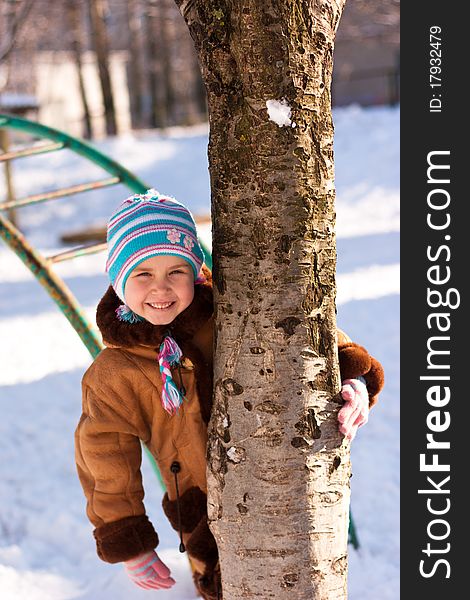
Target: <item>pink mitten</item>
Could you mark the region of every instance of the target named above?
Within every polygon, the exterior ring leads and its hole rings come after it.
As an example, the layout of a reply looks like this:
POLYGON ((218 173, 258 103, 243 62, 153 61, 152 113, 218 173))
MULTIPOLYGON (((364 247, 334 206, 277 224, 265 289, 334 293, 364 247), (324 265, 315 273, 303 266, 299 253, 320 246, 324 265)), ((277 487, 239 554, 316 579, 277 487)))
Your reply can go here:
POLYGON ((345 402, 338 414, 339 428, 340 432, 350 441, 355 437, 358 428, 367 422, 369 413, 369 396, 367 388, 364 382, 359 379, 347 379, 342 382, 341 395, 345 402))
POLYGON ((126 571, 132 581, 144 589, 169 589, 174 585, 175 581, 170 575, 170 570, 159 558, 155 551, 150 551, 140 555, 133 559, 124 562, 126 571))

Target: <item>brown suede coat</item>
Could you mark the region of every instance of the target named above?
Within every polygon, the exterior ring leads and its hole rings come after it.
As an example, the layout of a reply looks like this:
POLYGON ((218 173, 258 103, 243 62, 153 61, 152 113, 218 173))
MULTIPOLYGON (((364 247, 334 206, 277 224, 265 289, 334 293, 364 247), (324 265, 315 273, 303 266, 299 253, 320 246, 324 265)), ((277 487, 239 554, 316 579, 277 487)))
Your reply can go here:
MULTIPOLYGON (((212 282, 210 272, 205 268, 207 283, 196 285, 193 303, 168 326, 155 326, 147 322, 131 324, 117 320, 115 309, 122 303, 110 287, 98 306, 97 321, 107 348, 100 353, 83 377, 83 412, 76 431, 76 460, 79 477, 87 500, 87 514, 93 525, 98 554, 103 560, 113 563, 127 560, 158 545, 158 537, 146 514, 143 502, 144 493, 141 475, 141 441, 145 444, 157 462, 167 491, 163 500, 163 508, 173 527, 182 532, 183 540, 194 567, 196 585, 204 598, 216 597, 217 575, 217 548, 207 525, 206 498, 206 456, 207 426, 210 416, 212 392, 213 317, 212 282), (170 416, 161 405, 161 380, 158 364, 158 348, 167 331, 173 336, 183 352, 181 369, 174 368, 172 374, 175 382, 186 389, 185 400, 176 415, 170 416), (172 468, 177 462, 180 515, 178 520, 176 480, 172 468)), ((371 358, 365 349, 353 343, 342 332, 338 332, 340 366, 342 378, 366 376, 372 406, 383 384, 383 373, 378 362, 371 358)))
MULTIPOLYGON (((177 477, 182 517, 181 524, 184 540, 190 550, 189 536, 203 519, 206 528, 206 442, 212 392, 212 285, 210 273, 206 271, 207 283, 196 285, 194 301, 168 326, 154 326, 147 322, 131 324, 116 319, 115 309, 122 303, 110 287, 97 308, 97 322, 107 345, 83 376, 83 412, 76 431, 76 460, 79 477, 87 499, 87 515, 95 527, 94 533, 99 556, 107 562, 120 562, 157 547, 158 538, 152 525, 146 516, 143 501, 144 494, 141 475, 141 441, 146 445, 158 464, 167 492, 164 499, 164 508, 173 525, 178 529, 175 474, 170 470, 176 461, 179 466, 177 477), (167 331, 175 338, 183 352, 182 367, 172 369, 173 380, 186 389, 185 400, 176 415, 170 416, 161 405, 161 379, 158 363, 158 348, 167 331)), ((203 551, 201 558, 205 561, 207 557, 203 551)))

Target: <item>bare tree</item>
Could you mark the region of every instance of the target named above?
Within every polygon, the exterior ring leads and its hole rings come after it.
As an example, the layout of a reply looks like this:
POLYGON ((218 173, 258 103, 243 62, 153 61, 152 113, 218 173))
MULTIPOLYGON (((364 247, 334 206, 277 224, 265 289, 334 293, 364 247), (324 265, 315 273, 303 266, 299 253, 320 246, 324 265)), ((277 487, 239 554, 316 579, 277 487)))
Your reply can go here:
POLYGON ((170 1, 169 22, 172 42, 171 46, 172 54, 172 80, 175 94, 174 111, 174 119, 177 124, 190 125, 207 119, 206 94, 200 71, 198 58, 191 38, 186 25, 174 2, 170 1))
POLYGON ((5 60, 13 50, 16 40, 22 28, 26 22, 31 9, 33 5, 34 0, 3 0, 1 5, 4 23, 4 27, 2 27, 2 33, 0 41, 0 63, 5 60))
POLYGON ((82 58, 84 34, 83 22, 82 5, 74 0, 67 0, 66 13, 69 39, 76 68, 79 85, 80 97, 82 102, 83 112, 83 134, 84 138, 89 139, 93 138, 91 117, 83 74, 82 67, 82 58))
POLYGON ((199 63, 197 59, 197 56, 193 51, 190 56, 193 64, 194 78, 194 84, 193 93, 195 100, 196 105, 199 115, 205 119, 207 116, 207 98, 206 91, 203 79, 201 74, 200 69, 199 63))
POLYGON ((117 126, 114 99, 109 68, 109 45, 105 19, 105 0, 88 0, 91 33, 92 41, 96 54, 103 99, 106 127, 106 131, 108 135, 117 135, 117 126))
POLYGON ((171 46, 173 41, 170 33, 171 21, 171 16, 169 4, 169 0, 160 0, 160 18, 158 19, 159 29, 159 33, 158 38, 159 42, 157 46, 161 68, 161 75, 166 121, 168 125, 174 124, 174 112, 175 96, 173 87, 172 76, 171 46))
POLYGON ((128 0, 126 3, 128 30, 128 39, 129 59, 127 71, 128 86, 132 127, 137 129, 146 127, 144 109, 145 87, 143 79, 142 52, 142 37, 141 33, 142 25, 142 8, 140 0, 128 0))
POLYGON ((337 42, 341 40, 364 40, 372 38, 378 38, 383 42, 391 42, 399 44, 400 0, 357 0, 347 4, 344 13, 341 26, 338 31, 337 42))
POLYGON ((333 133, 330 92, 334 38, 345 0, 234 2, 230 0, 176 0, 195 41, 207 89, 210 120, 209 158, 211 182, 216 324, 213 413, 209 432, 208 501, 210 526, 218 542, 224 600, 264 598, 342 600, 346 597, 347 549, 350 463, 348 449, 337 429, 339 378, 337 363, 335 312, 335 263, 333 159, 333 133))
POLYGON ((170 36, 168 30, 168 6, 165 0, 146 0, 146 32, 147 54, 148 78, 151 102, 151 127, 164 127, 173 124, 173 118, 175 98, 171 75, 171 59, 170 36))
POLYGON ((160 76, 159 60, 157 46, 158 29, 157 25, 158 15, 158 9, 156 0, 145 0, 144 24, 145 28, 145 75, 149 91, 148 114, 149 127, 164 127, 166 124, 166 116, 159 85, 160 76))

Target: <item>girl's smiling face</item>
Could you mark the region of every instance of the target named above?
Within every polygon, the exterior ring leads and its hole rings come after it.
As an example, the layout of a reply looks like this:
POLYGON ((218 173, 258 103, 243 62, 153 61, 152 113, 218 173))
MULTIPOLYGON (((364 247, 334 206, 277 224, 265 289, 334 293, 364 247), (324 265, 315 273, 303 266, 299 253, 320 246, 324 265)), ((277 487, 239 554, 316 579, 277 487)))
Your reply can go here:
POLYGON ((133 270, 127 280, 124 293, 126 304, 138 315, 155 325, 166 325, 170 323, 184 310, 190 305, 194 297, 194 277, 193 270, 190 264, 180 257, 172 255, 157 255, 142 262, 133 270))

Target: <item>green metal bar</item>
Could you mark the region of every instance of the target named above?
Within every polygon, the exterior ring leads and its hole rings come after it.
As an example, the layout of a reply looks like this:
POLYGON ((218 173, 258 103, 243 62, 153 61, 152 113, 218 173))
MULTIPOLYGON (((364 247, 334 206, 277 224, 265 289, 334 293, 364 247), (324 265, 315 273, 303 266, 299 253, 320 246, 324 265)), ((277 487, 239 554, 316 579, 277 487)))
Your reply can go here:
MULTIPOLYGON (((0 212, 0 235, 9 246, 23 261, 54 300, 77 332, 93 358, 97 356, 102 348, 101 342, 82 313, 77 302, 58 277, 52 273, 47 262, 29 245, 24 236, 5 219, 0 212)), ((40 124, 16 117, 0 114, 0 128, 13 128, 41 138, 49 139, 62 144, 66 147, 96 164, 119 179, 125 186, 135 193, 145 193, 150 187, 120 165, 86 143, 57 130, 40 124)), ((162 477, 154 459, 148 449, 144 446, 144 450, 161 485, 164 490, 162 477)))
POLYGON ((29 205, 61 198, 76 194, 112 186, 120 183, 119 177, 114 177, 94 182, 90 182, 85 184, 80 184, 61 189, 34 195, 25 198, 2 203, 0 203, 0 210, 29 205))
POLYGON ((359 542, 356 529, 353 518, 351 508, 349 511, 349 516, 348 539, 348 543, 352 544, 353 547, 356 551, 359 547, 359 542))
MULTIPOLYGON (((61 279, 52 272, 44 258, 32 248, 22 234, 6 219, 0 214, 0 236, 25 264, 59 307, 61 311, 69 321, 90 353, 93 359, 97 357, 103 348, 100 338, 83 313, 78 302, 61 279)), ((163 489, 165 490, 160 472, 153 457, 147 448, 143 446, 152 467, 163 489)))
POLYGON ((210 270, 212 273, 212 265, 213 265, 211 252, 208 249, 204 243, 199 239, 199 242, 204 252, 205 260, 204 262, 206 265, 210 270))
MULTIPOLYGON (((86 158, 101 167, 109 173, 120 178, 121 183, 136 193, 144 193, 151 187, 145 183, 115 161, 111 159, 86 142, 77 139, 59 130, 28 120, 2 113, 0 113, 0 128, 10 128, 29 133, 34 136, 51 140, 62 143, 65 147, 86 158)), ((212 259, 211 254, 205 245, 200 241, 202 247, 206 257, 206 264, 212 271, 212 259)))
POLYGON ((29 133, 34 136, 51 140, 63 143, 65 147, 86 158, 101 167, 109 173, 120 178, 121 182, 135 193, 144 193, 148 188, 145 183, 115 161, 111 159, 86 142, 82 141, 56 129, 28 120, 6 114, 0 113, 0 128, 7 127, 29 133))
POLYGON ((0 236, 5 242, 25 264, 45 289, 69 321, 94 359, 103 348, 99 335, 89 323, 78 302, 62 280, 51 271, 47 262, 39 253, 34 250, 22 234, 0 213, 0 236))
MULTIPOLYGON (((63 253, 69 255, 65 258, 58 259, 59 255, 46 259, 34 250, 22 235, 0 212, 0 235, 11 249, 19 256, 56 303, 77 332, 93 358, 97 356, 103 347, 98 335, 88 322, 77 301, 61 279, 50 270, 50 262, 72 258, 79 255, 79 251, 83 250, 83 254, 88 253, 85 248, 63 253)), ((145 193, 150 187, 120 165, 86 143, 57 130, 40 124, 16 117, 0 114, 0 128, 8 127, 28 132, 33 135, 62 143, 66 147, 95 163, 114 176, 135 193, 145 193)), ((360 546, 351 511, 349 510, 348 542, 356 549, 360 546)), ((143 445, 144 450, 163 489, 165 488, 160 472, 153 457, 147 447, 143 445)), ((205 254, 205 262, 208 268, 212 271, 212 256, 205 244, 200 240, 201 245, 205 254)), ((7 208, 8 204, 0 205, 0 209, 7 208)))
POLYGON ((64 148, 64 143, 53 143, 39 146, 25 148, 20 150, 8 152, 4 152, 3 154, 0 154, 0 162, 3 162, 16 159, 35 155, 34 156, 55 151, 60 150, 64 148))

